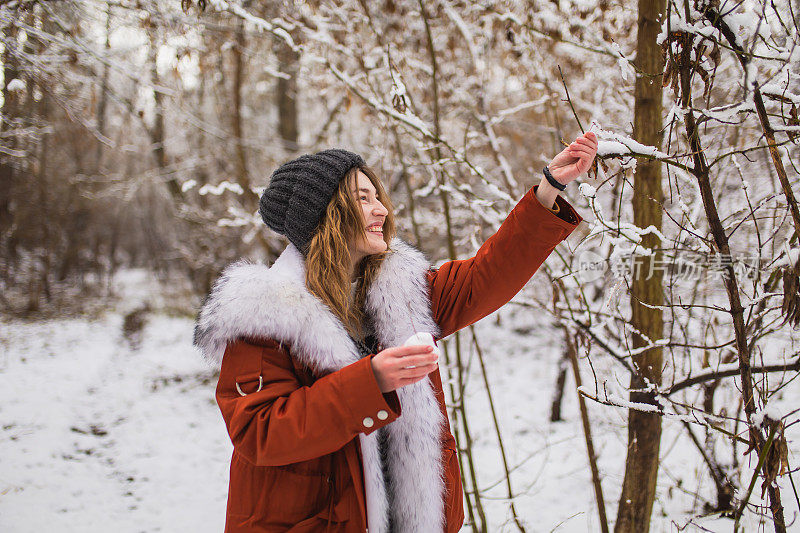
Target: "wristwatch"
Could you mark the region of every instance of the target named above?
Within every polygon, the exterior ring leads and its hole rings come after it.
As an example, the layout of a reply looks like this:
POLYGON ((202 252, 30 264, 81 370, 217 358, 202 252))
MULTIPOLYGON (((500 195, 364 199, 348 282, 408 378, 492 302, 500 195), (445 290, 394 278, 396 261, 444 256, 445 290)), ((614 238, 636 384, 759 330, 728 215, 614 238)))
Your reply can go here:
POLYGON ((552 175, 548 167, 549 166, 544 166, 543 172, 547 180, 552 186, 561 191, 563 191, 566 187, 566 185, 559 183, 552 175))

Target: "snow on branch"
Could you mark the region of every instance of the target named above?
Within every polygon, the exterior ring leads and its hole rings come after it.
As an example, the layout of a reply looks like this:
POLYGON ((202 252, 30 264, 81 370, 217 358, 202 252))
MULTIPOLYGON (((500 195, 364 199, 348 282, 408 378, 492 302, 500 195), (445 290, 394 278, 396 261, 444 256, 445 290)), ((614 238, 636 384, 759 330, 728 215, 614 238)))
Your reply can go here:
POLYGON ((211 194, 212 195, 221 195, 227 190, 232 192, 238 195, 242 195, 244 192, 242 188, 239 184, 226 181, 221 181, 218 185, 206 184, 201 187, 198 191, 198 194, 203 195, 211 194))

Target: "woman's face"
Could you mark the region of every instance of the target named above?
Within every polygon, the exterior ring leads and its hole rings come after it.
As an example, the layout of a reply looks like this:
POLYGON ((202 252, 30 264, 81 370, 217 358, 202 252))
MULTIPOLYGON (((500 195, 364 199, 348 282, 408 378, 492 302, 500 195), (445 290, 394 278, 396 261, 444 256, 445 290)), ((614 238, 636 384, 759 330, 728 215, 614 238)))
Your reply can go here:
POLYGON ((354 262, 358 262, 365 256, 382 252, 386 250, 387 246, 383 238, 382 226, 389 212, 378 199, 376 195, 376 190, 369 178, 363 172, 358 171, 356 177, 356 185, 351 191, 362 210, 363 221, 367 230, 366 243, 362 235, 357 235, 355 243, 351 246, 354 262))

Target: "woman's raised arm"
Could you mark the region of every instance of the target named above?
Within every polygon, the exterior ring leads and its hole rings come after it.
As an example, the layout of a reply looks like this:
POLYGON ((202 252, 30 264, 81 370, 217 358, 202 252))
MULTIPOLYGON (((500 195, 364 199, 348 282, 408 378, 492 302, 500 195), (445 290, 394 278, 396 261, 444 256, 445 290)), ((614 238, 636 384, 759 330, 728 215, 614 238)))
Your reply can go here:
POLYGON ((555 156, 548 166, 551 178, 555 181, 555 187, 544 177, 539 185, 532 187, 514 208, 497 232, 489 238, 472 258, 447 262, 437 270, 431 270, 428 275, 434 319, 440 327, 442 338, 475 322, 493 312, 513 298, 538 269, 559 242, 566 238, 583 219, 565 199, 558 195, 558 191, 589 169, 597 153, 598 141, 596 134, 588 130, 555 156))
POLYGON ((480 248, 472 259, 447 261, 438 269, 429 271, 428 278, 431 294, 433 317, 441 329, 440 339, 477 321, 498 309, 516 295, 538 269, 555 247, 572 232, 583 219, 563 197, 557 196, 558 215, 543 205, 536 196, 538 185, 531 188, 514 208, 500 227, 480 248))

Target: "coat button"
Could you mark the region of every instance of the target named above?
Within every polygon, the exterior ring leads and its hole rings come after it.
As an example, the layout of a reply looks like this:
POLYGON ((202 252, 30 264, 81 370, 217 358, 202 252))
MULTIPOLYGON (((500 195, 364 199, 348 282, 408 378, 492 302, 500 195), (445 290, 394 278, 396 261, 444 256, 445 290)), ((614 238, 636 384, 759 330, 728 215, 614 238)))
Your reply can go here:
POLYGON ((383 410, 379 410, 377 414, 377 417, 381 420, 385 420, 388 418, 388 414, 387 411, 383 410))
POLYGON ((370 417, 365 417, 362 422, 365 427, 369 428, 373 426, 374 424, 374 422, 372 418, 370 417))

